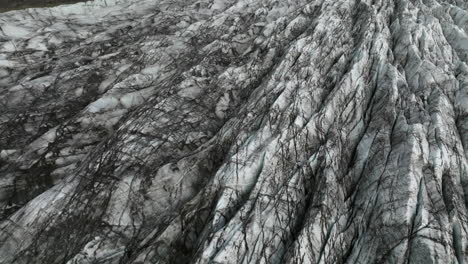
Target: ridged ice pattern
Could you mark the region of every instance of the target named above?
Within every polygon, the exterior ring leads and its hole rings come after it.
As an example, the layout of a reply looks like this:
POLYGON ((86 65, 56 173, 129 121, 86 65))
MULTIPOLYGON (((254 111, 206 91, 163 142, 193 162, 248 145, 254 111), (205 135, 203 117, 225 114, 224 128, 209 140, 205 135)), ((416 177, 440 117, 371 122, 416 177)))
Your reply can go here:
POLYGON ((463 0, 100 0, 46 9, 30 9, 0 14, 0 245, 0 263, 350 263, 468 263, 468 3, 463 0))

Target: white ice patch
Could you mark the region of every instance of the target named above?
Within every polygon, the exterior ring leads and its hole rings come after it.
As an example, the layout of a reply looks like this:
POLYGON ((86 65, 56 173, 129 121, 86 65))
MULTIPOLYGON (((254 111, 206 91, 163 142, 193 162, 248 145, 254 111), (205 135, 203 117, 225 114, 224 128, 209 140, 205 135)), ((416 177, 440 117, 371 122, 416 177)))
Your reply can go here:
POLYGON ((29 49, 41 51, 48 51, 48 49, 45 42, 46 37, 42 36, 37 36, 39 37, 35 37, 29 40, 27 48, 29 49))
POLYGON ((59 127, 54 127, 30 144, 30 149, 39 153, 37 154, 43 154, 50 143, 54 142, 56 138, 57 134, 57 128, 59 127))
POLYGON ((119 104, 119 100, 113 97, 108 97, 103 97, 92 103, 88 106, 88 111, 92 113, 95 113, 113 109, 119 104))
POLYGON ((217 117, 222 119, 223 118, 226 116, 226 111, 227 111, 229 107, 230 99, 229 93, 223 93, 225 94, 221 97, 216 106, 215 113, 217 117))
POLYGON ((13 69, 14 67, 15 69, 15 65, 16 67, 18 63, 14 61, 8 60, 0 60, 0 67, 9 68, 13 69))
POLYGON ((123 95, 120 99, 120 102, 126 109, 136 106, 140 105, 146 101, 150 96, 153 92, 153 88, 149 88, 139 91, 137 91, 123 95))
POLYGON ((13 25, 14 24, 6 23, 1 26, 0 25, 1 30, 0 33, 3 32, 3 34, 10 38, 11 39, 16 39, 25 38, 31 35, 31 33, 27 28, 13 25))

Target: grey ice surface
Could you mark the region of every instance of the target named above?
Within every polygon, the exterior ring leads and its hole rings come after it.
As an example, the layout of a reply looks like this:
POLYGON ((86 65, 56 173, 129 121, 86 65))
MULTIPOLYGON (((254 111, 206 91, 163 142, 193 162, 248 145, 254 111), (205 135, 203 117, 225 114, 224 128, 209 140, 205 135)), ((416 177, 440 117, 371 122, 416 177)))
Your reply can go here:
POLYGON ((0 263, 78 264, 197 263, 468 263, 468 3, 463 0, 100 0, 51 8, 18 10, 0 14, 0 263))

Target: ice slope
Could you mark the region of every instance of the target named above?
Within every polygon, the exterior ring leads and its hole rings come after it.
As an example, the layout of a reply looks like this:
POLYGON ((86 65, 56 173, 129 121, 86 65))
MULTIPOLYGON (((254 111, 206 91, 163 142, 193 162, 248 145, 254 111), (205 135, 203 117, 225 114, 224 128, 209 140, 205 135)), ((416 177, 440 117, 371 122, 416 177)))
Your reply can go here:
POLYGON ((394 263, 466 263, 468 259, 468 3, 460 0, 227 0, 196 1, 162 0, 100 0, 60 7, 14 11, 0 14, 0 207, 0 263, 394 263))

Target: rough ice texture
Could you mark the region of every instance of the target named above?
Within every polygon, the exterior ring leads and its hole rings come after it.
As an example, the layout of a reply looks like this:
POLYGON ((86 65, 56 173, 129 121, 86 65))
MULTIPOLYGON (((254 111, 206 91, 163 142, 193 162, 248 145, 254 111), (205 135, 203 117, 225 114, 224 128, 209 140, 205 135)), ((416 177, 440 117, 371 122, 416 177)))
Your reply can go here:
POLYGON ((67 6, 0 13, 0 263, 371 263, 468 263, 468 3, 463 0, 151 0, 99 0, 67 6))

